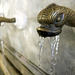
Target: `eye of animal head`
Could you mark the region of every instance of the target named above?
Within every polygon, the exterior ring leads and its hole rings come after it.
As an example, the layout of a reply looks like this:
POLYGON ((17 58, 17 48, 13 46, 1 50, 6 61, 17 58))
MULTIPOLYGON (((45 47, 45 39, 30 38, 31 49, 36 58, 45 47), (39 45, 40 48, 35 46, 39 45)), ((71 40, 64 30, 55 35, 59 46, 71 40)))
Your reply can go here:
POLYGON ((61 21, 61 17, 58 17, 56 20, 56 22, 60 22, 61 21))
POLYGON ((62 14, 58 15, 55 19, 55 23, 59 23, 63 20, 64 14, 62 14))

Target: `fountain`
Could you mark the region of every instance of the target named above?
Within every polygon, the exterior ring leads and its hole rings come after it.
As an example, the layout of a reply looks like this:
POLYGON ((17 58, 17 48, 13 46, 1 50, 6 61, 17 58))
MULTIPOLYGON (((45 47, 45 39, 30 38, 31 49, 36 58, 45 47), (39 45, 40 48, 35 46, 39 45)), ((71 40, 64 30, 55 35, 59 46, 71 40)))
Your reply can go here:
MULTIPOLYGON (((0 18, 0 42, 2 55, 4 65, 6 66, 4 67, 7 67, 6 62, 5 53, 4 49, 3 44, 4 43, 2 39, 2 22, 13 23, 17 20, 14 18, 10 19, 8 18, 2 17, 4 16, 2 15, 0 15, 1 16, 3 16, 1 17, 0 18)), ((7 68, 6 71, 4 72, 7 72, 7 68)))
MULTIPOLYGON (((50 43, 51 57, 51 61, 50 65, 51 63, 51 68, 49 69, 51 69, 50 74, 51 75, 56 75, 55 68, 58 51, 59 39, 60 36, 58 35, 62 32, 62 28, 64 25, 65 24, 71 27, 75 27, 75 11, 72 10, 66 7, 57 5, 53 3, 54 4, 51 4, 49 5, 40 12, 37 17, 38 22, 42 25, 41 26, 37 28, 37 33, 38 31, 39 36, 46 38, 46 37, 50 37, 50 43)), ((42 44, 42 41, 40 47, 40 51, 39 58, 40 56, 41 58, 41 54, 43 50, 42 51, 43 47, 43 45, 44 41, 42 44)), ((40 58, 39 59, 40 62, 40 58)))

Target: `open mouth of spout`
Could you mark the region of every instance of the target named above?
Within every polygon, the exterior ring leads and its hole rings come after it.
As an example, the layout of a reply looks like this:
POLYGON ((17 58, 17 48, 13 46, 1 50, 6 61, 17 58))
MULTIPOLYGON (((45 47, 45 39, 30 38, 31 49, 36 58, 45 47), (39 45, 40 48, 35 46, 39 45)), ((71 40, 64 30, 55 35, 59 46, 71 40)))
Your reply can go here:
POLYGON ((54 27, 50 27, 42 26, 44 27, 41 26, 37 28, 37 33, 38 31, 39 36, 44 37, 52 37, 60 34, 62 30, 61 29, 61 28, 54 27))

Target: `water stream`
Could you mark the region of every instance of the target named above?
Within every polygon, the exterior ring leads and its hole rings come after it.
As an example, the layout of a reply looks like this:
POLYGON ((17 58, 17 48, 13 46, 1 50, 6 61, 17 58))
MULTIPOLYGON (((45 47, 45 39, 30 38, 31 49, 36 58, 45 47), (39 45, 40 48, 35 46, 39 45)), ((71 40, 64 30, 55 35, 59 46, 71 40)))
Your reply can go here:
POLYGON ((39 45, 40 49, 39 54, 39 66, 41 66, 41 56, 44 49, 44 37, 40 37, 39 45))
POLYGON ((57 59, 58 50, 59 40, 60 36, 58 35, 54 37, 50 37, 50 44, 51 56, 51 68, 50 75, 55 75, 56 71, 55 72, 55 67, 57 59))
MULTIPOLYGON (((60 36, 58 35, 54 37, 50 37, 49 39, 50 43, 50 47, 51 55, 50 53, 51 57, 51 62, 50 75, 55 75, 56 71, 55 72, 55 67, 57 59, 58 49, 60 36)), ((41 56, 44 49, 44 37, 40 37, 39 45, 40 49, 39 54, 39 64, 40 62, 39 67, 41 64, 41 56)))
MULTIPOLYGON (((2 34, 2 26, 0 26, 0 43, 1 47, 2 57, 3 61, 2 62, 4 63, 5 67, 7 67, 6 62, 4 49, 3 45, 2 34)), ((7 68, 6 71, 7 73, 7 68)))

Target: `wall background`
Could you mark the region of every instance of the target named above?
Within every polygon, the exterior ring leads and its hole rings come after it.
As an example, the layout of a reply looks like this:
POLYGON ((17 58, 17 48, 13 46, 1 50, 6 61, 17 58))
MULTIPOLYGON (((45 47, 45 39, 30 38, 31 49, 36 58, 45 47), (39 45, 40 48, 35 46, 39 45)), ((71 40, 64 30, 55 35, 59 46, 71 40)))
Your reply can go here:
MULTIPOLYGON (((20 53, 35 64, 44 70, 45 72, 50 73, 50 49, 49 38, 45 38, 44 46, 44 50, 42 54, 41 59, 42 64, 43 65, 39 66, 39 53, 40 47, 39 49, 39 44, 38 44, 40 39, 37 33, 36 29, 39 25, 40 26, 38 22, 37 21, 37 16, 39 12, 40 11, 49 4, 54 3, 68 7, 74 10, 75 10, 75 0, 13 0, 15 1, 11 0, 0 0, 0 13, 3 13, 5 17, 10 17, 8 18, 16 17, 17 21, 16 23, 12 24, 5 23, 3 27, 2 28, 2 32, 3 40, 6 42, 17 51, 20 53)), ((75 73, 75 28, 71 28, 67 26, 65 26, 63 27, 63 31, 60 35, 60 37, 59 52, 58 56, 56 68, 57 75, 74 75, 75 73)))

